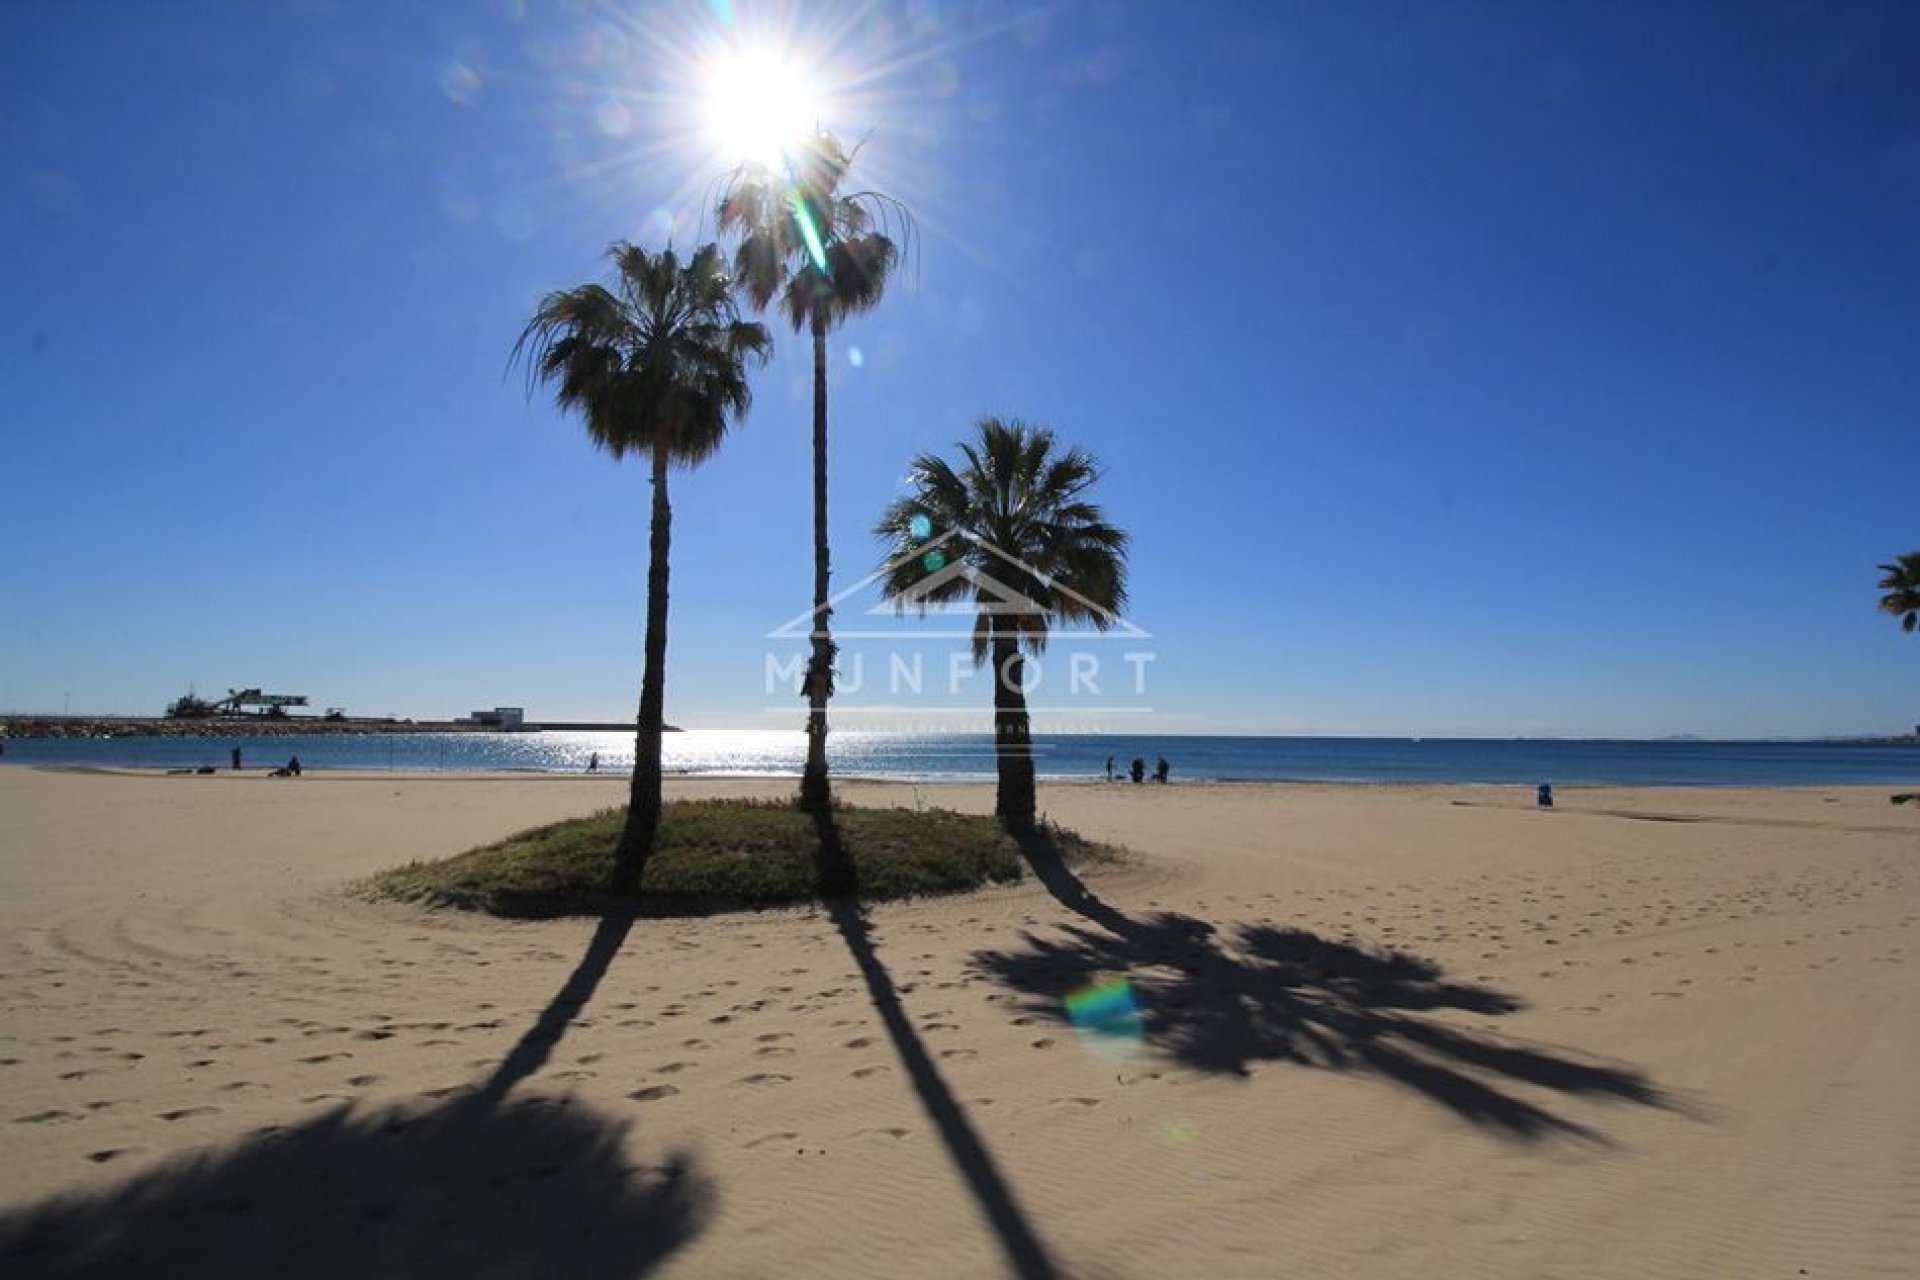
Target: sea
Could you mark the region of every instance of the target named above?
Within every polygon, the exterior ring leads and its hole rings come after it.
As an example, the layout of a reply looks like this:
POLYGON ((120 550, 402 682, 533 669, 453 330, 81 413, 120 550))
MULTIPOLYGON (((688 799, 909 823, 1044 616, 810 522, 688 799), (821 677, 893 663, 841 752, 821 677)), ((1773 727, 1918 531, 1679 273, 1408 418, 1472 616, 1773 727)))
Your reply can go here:
MULTIPOLYGON (((1060 735, 1036 737, 1034 748, 1038 774, 1051 780, 1104 780, 1109 757, 1121 776, 1137 756, 1150 772, 1164 756, 1174 781, 1727 786, 1920 785, 1920 744, 1760 741, 1060 735)), ((224 771, 236 746, 247 769, 270 769, 297 755, 306 770, 582 773, 597 759, 599 771, 618 774, 632 768, 633 737, 627 732, 534 731, 190 738, 7 739, 0 765, 187 770, 212 765, 224 771)), ((937 783, 990 780, 995 774, 991 735, 845 731, 830 738, 830 764, 837 774, 937 783)), ((768 730, 691 730, 665 735, 663 764, 671 775, 717 777, 798 777, 804 757, 803 733, 768 730)))

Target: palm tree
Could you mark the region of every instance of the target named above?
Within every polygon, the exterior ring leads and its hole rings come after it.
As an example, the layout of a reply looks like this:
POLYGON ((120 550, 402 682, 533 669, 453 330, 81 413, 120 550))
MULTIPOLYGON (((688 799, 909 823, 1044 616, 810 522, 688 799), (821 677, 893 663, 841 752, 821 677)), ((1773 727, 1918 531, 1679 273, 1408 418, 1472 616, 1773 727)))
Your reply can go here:
POLYGON ((591 440, 618 459, 632 452, 651 456, 652 502, 642 688, 636 724, 636 750, 627 817, 616 852, 612 886, 617 892, 637 891, 657 833, 662 809, 661 765, 671 512, 668 490, 669 465, 697 466, 717 450, 731 422, 744 418, 752 400, 745 372, 748 362, 764 363, 771 345, 765 326, 740 319, 725 258, 716 245, 705 245, 683 264, 670 246, 656 254, 621 241, 608 250, 617 276, 611 289, 594 282, 545 296, 514 348, 512 361, 527 360, 529 393, 535 384, 551 385, 558 407, 582 414, 591 440))
POLYGON ((1898 557, 1896 562, 1877 566, 1887 575, 1877 585, 1888 593, 1881 598, 1880 607, 1884 612, 1900 617, 1903 630, 1911 634, 1920 626, 1920 552, 1911 552, 1898 557))
POLYGON ((756 309, 763 311, 776 299, 795 331, 810 333, 813 347, 813 622, 803 691, 808 701, 808 749, 801 787, 801 806, 819 814, 830 808, 826 744, 836 650, 830 632, 827 456, 827 333, 850 316, 873 309, 881 299, 900 252, 885 231, 897 223, 909 235, 912 221, 898 202, 878 193, 845 189, 856 151, 847 153, 831 133, 816 133, 788 162, 784 181, 760 166, 743 168, 734 175, 720 200, 717 217, 720 230, 742 236, 735 255, 736 276, 756 309))
POLYGON ((1025 656, 1044 651, 1052 624, 1079 623, 1107 631, 1125 607, 1128 535, 1110 523, 1086 495, 1101 475, 1095 457, 1077 447, 1060 450, 1050 429, 988 417, 978 422, 975 439, 958 444, 965 463, 958 471, 940 457, 924 453, 910 464, 911 493, 890 503, 874 530, 892 551, 882 576, 882 592, 900 608, 954 605, 971 600, 976 610, 971 648, 976 664, 991 660, 994 690, 998 817, 1011 833, 1032 832, 1036 817, 1035 779, 1025 692, 1025 656))

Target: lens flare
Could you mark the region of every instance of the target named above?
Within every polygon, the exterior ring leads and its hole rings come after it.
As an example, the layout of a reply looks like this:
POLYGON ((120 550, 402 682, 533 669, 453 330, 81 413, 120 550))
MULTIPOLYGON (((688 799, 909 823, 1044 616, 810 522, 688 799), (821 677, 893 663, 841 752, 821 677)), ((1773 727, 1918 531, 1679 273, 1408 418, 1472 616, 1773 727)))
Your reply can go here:
POLYGON ((630 132, 633 126, 633 118, 630 109, 623 103, 611 100, 601 102, 595 113, 596 122, 603 136, 611 138, 623 138, 630 132))
POLYGON ((914 539, 923 541, 932 536, 933 526, 930 517, 923 513, 913 515, 909 522, 909 532, 914 539))
POLYGON ((796 193, 788 196, 794 212, 794 218, 815 269, 823 275, 830 275, 823 238, 807 201, 796 193))
POLYGON ((448 61, 440 70, 437 77, 440 90, 451 101, 461 106, 471 105, 478 95, 482 85, 481 76, 477 70, 459 61, 448 61))
POLYGON ((1086 1045, 1103 1058, 1124 1058, 1132 1056, 1144 1044, 1144 1026, 1134 990, 1124 977, 1116 977, 1068 995, 1065 1001, 1069 1019, 1086 1045))

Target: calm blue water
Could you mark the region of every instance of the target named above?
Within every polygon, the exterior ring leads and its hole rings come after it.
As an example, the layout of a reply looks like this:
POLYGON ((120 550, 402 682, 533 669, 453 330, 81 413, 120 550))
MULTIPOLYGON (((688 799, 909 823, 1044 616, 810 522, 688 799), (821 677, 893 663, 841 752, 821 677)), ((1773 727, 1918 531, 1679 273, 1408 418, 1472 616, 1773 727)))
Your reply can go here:
MULTIPOLYGON (((1862 746, 1811 743, 1583 741, 1080 735, 1036 739, 1037 767, 1044 778, 1101 778, 1110 754, 1121 772, 1134 756, 1169 758, 1176 779, 1504 784, 1737 785, 1920 784, 1920 745, 1862 746)), ((9 740, 0 764, 166 768, 227 765, 230 748, 239 745, 249 768, 271 768, 296 753, 308 769, 577 772, 598 752, 603 770, 621 772, 632 766, 630 733, 543 732, 518 734, 319 735, 281 738, 9 740)), ((843 731, 831 738, 832 766, 841 773, 940 781, 983 780, 994 776, 989 735, 936 735, 843 731)), ((805 750, 800 732, 695 730, 666 736, 666 766, 678 774, 723 776, 798 776, 805 750)))

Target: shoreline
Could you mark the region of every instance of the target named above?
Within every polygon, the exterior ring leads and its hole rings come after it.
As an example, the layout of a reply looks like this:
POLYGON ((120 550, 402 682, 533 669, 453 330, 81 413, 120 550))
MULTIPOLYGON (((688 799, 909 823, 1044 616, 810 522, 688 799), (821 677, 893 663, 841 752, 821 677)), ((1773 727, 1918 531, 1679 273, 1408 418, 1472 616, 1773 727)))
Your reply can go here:
MULTIPOLYGON (((1328 781, 1324 779, 1174 779, 1169 783, 1108 783, 1099 777, 1043 777, 1039 781, 1042 809, 1048 793, 1134 796, 1272 793, 1276 796, 1404 796, 1448 798, 1454 806, 1481 806, 1501 796, 1513 796, 1513 802, 1497 806, 1544 812, 1593 812, 1559 804, 1539 806, 1533 783, 1466 783, 1462 781, 1328 781)), ((204 773, 78 764, 19 764, 16 770, 142 781, 213 778, 228 784, 255 778, 276 783, 389 783, 393 785, 582 785, 612 789, 614 802, 623 802, 630 777, 625 771, 493 770, 329 770, 309 767, 298 777, 275 777, 270 768, 204 773)), ((1920 792, 1906 783, 1553 783, 1553 794, 1583 800, 1640 794, 1729 798, 1776 796, 1826 796, 1878 800, 1908 809, 1907 795, 1920 792)), ((759 798, 777 798, 799 784, 800 773, 669 773, 662 780, 669 801, 681 792, 705 796, 753 791, 759 798)), ((950 777, 930 781, 880 773, 834 773, 835 784, 904 798, 905 793, 994 794, 994 777, 950 777)), ((8 769, 8 762, 0 761, 0 774, 8 769)))
MULTIPOLYGON (((132 779, 214 778, 231 782, 252 779, 289 783, 324 782, 588 784, 626 788, 630 773, 611 768, 598 772, 522 769, 341 769, 307 766, 299 778, 275 778, 272 765, 253 766, 237 772, 223 766, 208 774, 154 767, 16 762, 0 759, 0 771, 10 767, 33 772, 132 779)), ((1457 791, 1473 797, 1510 793, 1524 796, 1527 808, 1535 808, 1536 783, 1456 781, 1188 778, 1138 784, 1096 777, 1040 777, 1036 780, 1043 794, 1053 787, 1080 793, 1109 790, 1115 795, 1270 791, 1280 794, 1431 794, 1457 791)), ((1555 782, 1554 795, 1611 792, 1723 795, 1791 795, 1880 796, 1889 791, 1920 791, 1920 784, 1872 783, 1555 782)), ((883 791, 992 790, 998 785, 994 776, 922 779, 897 775, 835 772, 833 783, 883 791)), ((667 773, 662 780, 666 789, 727 787, 790 788, 798 784, 801 774, 733 773, 667 773)))

